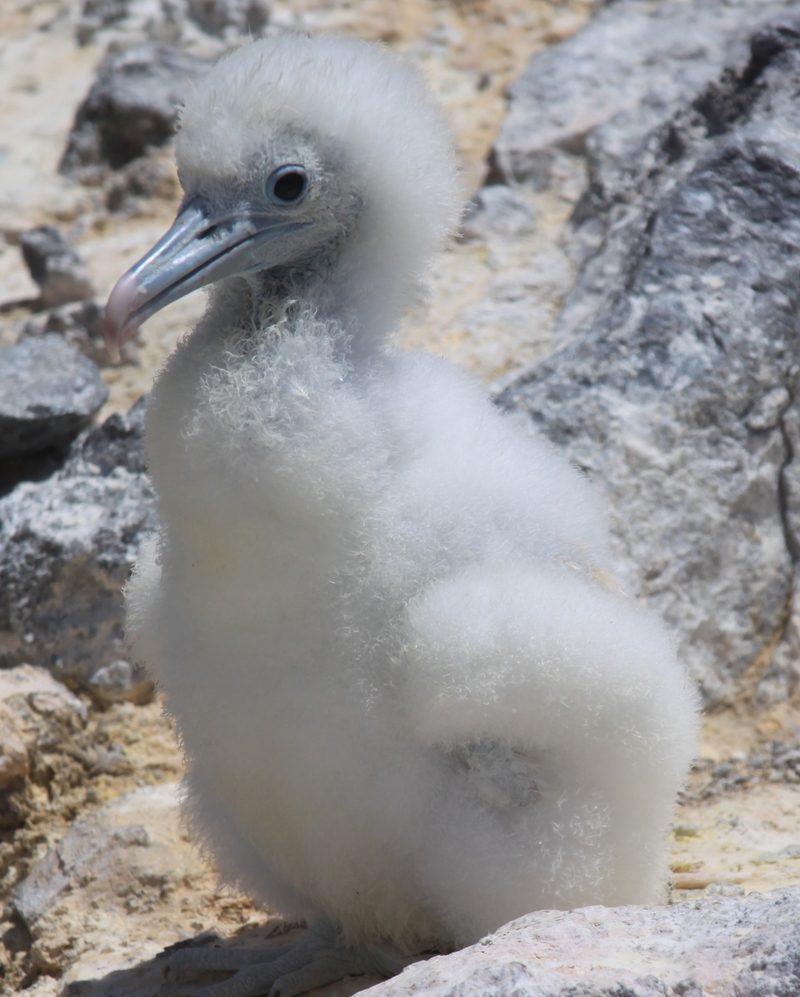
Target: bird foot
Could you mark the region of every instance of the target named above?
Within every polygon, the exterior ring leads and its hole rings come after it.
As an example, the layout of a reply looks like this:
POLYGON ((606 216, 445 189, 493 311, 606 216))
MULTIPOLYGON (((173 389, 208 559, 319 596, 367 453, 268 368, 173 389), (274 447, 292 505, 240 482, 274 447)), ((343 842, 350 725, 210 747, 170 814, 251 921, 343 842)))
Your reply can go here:
POLYGON ((394 975, 421 957, 402 953, 390 944, 347 948, 338 943, 336 929, 326 920, 319 920, 312 925, 296 944, 261 949, 194 947, 182 948, 165 955, 166 971, 171 977, 190 971, 234 971, 234 975, 226 980, 202 989, 195 997, 258 997, 267 993, 269 997, 293 997, 351 976, 376 973, 386 976, 394 975))

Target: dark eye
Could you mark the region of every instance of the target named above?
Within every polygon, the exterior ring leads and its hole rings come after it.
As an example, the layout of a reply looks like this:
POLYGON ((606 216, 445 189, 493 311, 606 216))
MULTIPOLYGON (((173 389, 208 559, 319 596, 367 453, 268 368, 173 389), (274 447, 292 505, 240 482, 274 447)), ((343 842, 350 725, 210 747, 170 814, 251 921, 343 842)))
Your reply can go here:
POLYGON ((274 171, 267 180, 266 187, 267 196, 275 203, 284 204, 297 202, 304 194, 308 185, 308 175, 303 167, 296 165, 285 165, 274 171))

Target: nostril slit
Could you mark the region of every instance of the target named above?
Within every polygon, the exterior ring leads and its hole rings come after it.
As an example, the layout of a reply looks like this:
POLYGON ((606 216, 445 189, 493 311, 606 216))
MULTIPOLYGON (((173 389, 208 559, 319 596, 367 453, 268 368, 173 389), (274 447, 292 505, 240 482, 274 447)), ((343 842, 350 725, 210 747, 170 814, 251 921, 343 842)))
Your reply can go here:
POLYGON ((211 226, 207 229, 202 232, 198 237, 200 239, 205 239, 210 237, 217 232, 218 227, 216 224, 211 226))

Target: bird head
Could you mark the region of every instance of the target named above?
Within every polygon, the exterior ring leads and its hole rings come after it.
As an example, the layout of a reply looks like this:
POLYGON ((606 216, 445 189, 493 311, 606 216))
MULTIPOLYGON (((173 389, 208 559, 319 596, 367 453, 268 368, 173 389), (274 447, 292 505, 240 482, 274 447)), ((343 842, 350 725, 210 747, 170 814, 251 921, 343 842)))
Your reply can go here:
POLYGON ((446 131, 415 70, 383 49, 354 39, 285 35, 252 43, 219 62, 200 83, 183 110, 177 144, 178 171, 185 195, 175 223, 158 243, 117 282, 106 307, 106 340, 112 354, 155 312, 189 292, 228 277, 266 273, 290 266, 316 283, 316 305, 331 311, 338 306, 388 319, 457 216, 459 204, 453 156, 446 131))

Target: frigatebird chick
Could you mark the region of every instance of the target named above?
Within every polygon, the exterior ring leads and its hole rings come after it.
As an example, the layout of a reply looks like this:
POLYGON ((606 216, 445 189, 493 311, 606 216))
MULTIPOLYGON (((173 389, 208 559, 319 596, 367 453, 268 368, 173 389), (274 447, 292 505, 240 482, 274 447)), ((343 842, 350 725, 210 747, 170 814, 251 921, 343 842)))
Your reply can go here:
POLYGON ((659 622, 603 582, 608 560, 602 516, 590 484, 545 442, 495 409, 473 378, 430 355, 395 350, 386 342, 417 280, 458 214, 459 202, 449 138, 415 71, 382 49, 353 39, 287 35, 250 44, 219 63, 198 86, 183 113, 176 154, 185 198, 173 228, 120 280, 107 305, 107 342, 116 350, 148 316, 196 288, 212 285, 207 311, 161 371, 149 404, 146 446, 163 527, 143 548, 127 593, 128 627, 136 654, 160 681, 187 757, 185 816, 225 879, 286 916, 315 921, 298 946, 247 953, 233 949, 189 949, 171 956, 171 966, 239 969, 236 975, 203 991, 207 997, 291 996, 354 972, 394 972, 422 952, 459 947, 534 909, 656 901, 665 890, 665 837, 675 797, 693 754, 696 701, 659 622))

